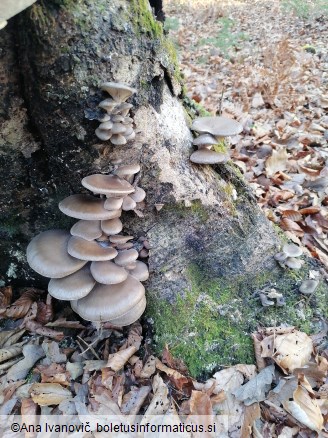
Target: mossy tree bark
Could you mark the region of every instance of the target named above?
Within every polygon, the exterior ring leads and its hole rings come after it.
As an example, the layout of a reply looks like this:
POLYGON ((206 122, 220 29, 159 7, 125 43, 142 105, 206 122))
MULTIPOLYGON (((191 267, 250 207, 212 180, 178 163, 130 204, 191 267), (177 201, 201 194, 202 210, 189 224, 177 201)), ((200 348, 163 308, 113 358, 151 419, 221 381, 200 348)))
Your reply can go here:
MULTIPOLYGON (((174 353, 184 358, 195 375, 227 362, 252 360, 252 350, 247 334, 259 323, 294 323, 300 318, 289 305, 300 300, 295 288, 298 278, 283 274, 272 259, 279 243, 275 233, 257 206, 254 197, 231 165, 213 167, 192 165, 189 161, 191 150, 190 118, 180 99, 182 91, 180 74, 172 44, 164 38, 161 25, 153 19, 147 0, 41 0, 9 23, 8 27, 0 32, 1 109, 0 158, 2 170, 1 191, 1 259, 0 273, 3 284, 32 285, 45 285, 46 281, 28 268, 25 258, 26 245, 33 235, 50 228, 68 228, 71 222, 58 211, 57 203, 69 194, 83 192, 80 183, 83 176, 98 172, 106 173, 112 169, 111 160, 119 158, 125 163, 140 162, 142 167, 140 184, 148 194, 143 219, 127 213, 125 217, 126 231, 137 236, 147 236, 151 245, 149 262, 151 277, 146 286, 148 293, 148 322, 153 324, 158 349, 167 341, 174 353), (139 91, 132 99, 137 138, 126 146, 113 147, 108 143, 100 143, 93 133, 99 122, 90 119, 103 96, 98 84, 109 80, 127 83, 139 91), (274 286, 281 277, 289 306, 263 311, 254 292, 264 284, 274 286), (165 205, 158 213, 154 206, 158 203, 165 205), (233 187, 237 190, 237 200, 232 197, 233 187)), ((323 310, 319 302, 302 310, 306 320, 316 311, 320 317, 323 310)))

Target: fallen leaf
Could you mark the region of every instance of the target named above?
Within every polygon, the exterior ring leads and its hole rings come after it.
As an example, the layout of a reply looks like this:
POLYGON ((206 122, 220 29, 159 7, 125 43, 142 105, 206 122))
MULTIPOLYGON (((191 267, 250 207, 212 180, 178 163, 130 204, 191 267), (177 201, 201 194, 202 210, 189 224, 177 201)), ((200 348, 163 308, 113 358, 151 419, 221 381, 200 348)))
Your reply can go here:
POLYGON ((9 306, 12 298, 12 292, 13 294, 12 288, 11 286, 7 286, 5 287, 1 287, 0 290, 0 313, 1 317, 4 311, 5 312, 6 311, 6 307, 9 306))
POLYGON ((0 363, 13 358, 21 354, 23 348, 22 344, 17 344, 10 347, 0 349, 0 363))
POLYGON ((36 383, 31 386, 30 391, 32 399, 34 402, 41 406, 57 405, 61 403, 62 401, 72 399, 72 393, 68 389, 64 388, 59 384, 55 383, 36 383))
POLYGON ((23 379, 26 377, 30 370, 38 360, 42 358, 45 354, 41 346, 30 344, 23 346, 23 351, 24 359, 15 364, 8 370, 7 375, 8 380, 12 380, 14 381, 23 379))
POLYGON ((150 378, 156 371, 156 359, 155 357, 151 355, 147 360, 141 371, 139 375, 140 378, 150 378))
POLYGON ((47 294, 46 302, 40 301, 37 304, 37 315, 36 319, 40 324, 44 325, 48 323, 52 320, 54 316, 52 302, 52 298, 50 294, 47 294))
POLYGON ((262 401, 266 399, 266 394, 270 388, 274 375, 274 367, 275 366, 271 365, 260 371, 260 373, 245 384, 237 389, 232 390, 232 394, 235 395, 238 400, 244 402, 245 405, 248 406, 256 402, 262 401))
POLYGON ((241 431, 241 438, 248 438, 251 436, 252 432, 252 428, 254 423, 261 415, 260 407, 258 403, 255 403, 251 405, 246 407, 244 415, 244 419, 241 431))
POLYGON ((266 170, 266 175, 269 177, 273 176, 273 175, 279 171, 283 171, 287 169, 288 155, 286 149, 282 149, 278 150, 274 150, 272 151, 272 155, 267 159, 265 164, 266 170))
POLYGON ((313 391, 306 378, 300 374, 298 386, 293 395, 293 400, 291 401, 287 400, 283 402, 283 405, 286 410, 300 422, 312 430, 319 432, 323 429, 323 425, 324 421, 319 407, 314 395, 313 391))
POLYGON ((115 371, 117 371, 124 367, 124 366, 129 359, 138 349, 135 345, 132 345, 123 350, 119 350, 116 354, 109 355, 107 365, 105 366, 115 371))
POLYGON ((143 424, 147 423, 148 418, 153 415, 163 415, 167 410, 170 404, 168 397, 168 389, 163 380, 159 375, 155 375, 153 379, 152 386, 153 391, 154 395, 148 407, 142 420, 143 424))
POLYGON ((9 307, 5 311, 2 315, 4 317, 14 319, 19 319, 24 317, 28 312, 30 308, 35 301, 39 299, 40 295, 44 292, 41 290, 30 288, 25 288, 20 298, 19 298, 9 307))
POLYGON ((30 331, 34 333, 36 333, 43 336, 51 338, 57 341, 61 341, 64 337, 64 333, 55 331, 55 330, 50 329, 43 326, 39 323, 33 320, 28 320, 30 321, 25 322, 25 328, 30 331))
POLYGON ((299 368, 309 363, 313 349, 313 344, 311 338, 304 333, 299 331, 293 331, 295 332, 281 335, 271 335, 263 340, 261 344, 262 348, 262 357, 271 357, 283 371, 286 374, 293 372, 294 368, 299 368))
POLYGON ((152 389, 148 386, 142 386, 139 388, 133 387, 128 393, 124 395, 121 410, 123 414, 130 415, 137 415, 149 394, 152 389))

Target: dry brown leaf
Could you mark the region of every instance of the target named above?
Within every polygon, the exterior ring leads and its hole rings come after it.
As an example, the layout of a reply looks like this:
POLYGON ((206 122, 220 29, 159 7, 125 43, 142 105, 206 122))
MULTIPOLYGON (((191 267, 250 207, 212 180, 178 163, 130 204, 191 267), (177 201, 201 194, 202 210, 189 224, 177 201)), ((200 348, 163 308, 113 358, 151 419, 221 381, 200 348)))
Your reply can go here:
POLYGON ((279 150, 273 150, 272 153, 271 157, 268 158, 265 163, 266 171, 267 176, 269 177, 273 176, 276 172, 286 170, 288 161, 288 155, 286 149, 281 149, 279 150))
POLYGON ((36 333, 43 336, 51 338, 57 341, 61 341, 64 337, 64 333, 55 331, 55 330, 50 329, 43 326, 39 323, 35 321, 31 320, 30 320, 26 322, 25 323, 25 328, 30 331, 34 333, 36 333))
POLYGON ((282 216, 283 218, 287 218, 293 221, 297 222, 302 220, 302 216, 299 211, 293 210, 285 210, 283 211, 282 212, 282 216))
POLYGON ((64 388, 59 384, 55 383, 36 383, 31 386, 30 391, 32 399, 34 402, 41 406, 57 405, 61 403, 62 401, 72 399, 72 393, 68 389, 64 388))
POLYGON ((283 230, 287 231, 291 231, 296 235, 301 238, 304 234, 304 232, 302 228, 295 222, 287 218, 283 218, 280 222, 280 225, 283 230))
POLYGON ((213 437, 212 433, 208 432, 208 426, 212 425, 214 421, 214 416, 212 408, 212 404, 210 398, 206 393, 199 391, 192 391, 190 401, 190 414, 185 421, 194 424, 204 425, 204 432, 194 434, 195 437, 213 437))
POLYGON ((260 337, 257 333, 253 333, 251 336, 253 340, 255 356, 256 360, 257 367, 259 371, 260 371, 266 367, 267 365, 264 359, 261 354, 262 350, 261 344, 260 337))
POLYGON ((23 347, 22 343, 20 343, 7 348, 4 348, 0 349, 0 363, 11 359, 21 354, 23 347))
POLYGON ((262 350, 262 357, 270 357, 278 364, 285 374, 291 373, 295 368, 299 368, 309 363, 313 350, 313 343, 311 338, 303 332, 295 331, 294 332, 280 335, 271 335, 267 337, 261 342, 262 350))
POLYGON ((249 406, 246 406, 244 415, 244 419, 241 431, 241 435, 240 438, 247 438, 251 436, 252 432, 252 428, 255 421, 256 420, 261 417, 261 412, 260 407, 258 403, 255 403, 249 406))
POLYGON ((3 399, 2 403, 4 403, 9 400, 12 399, 17 389, 22 386, 25 382, 24 380, 22 380, 15 382, 11 383, 7 383, 3 391, 3 399))
POLYGON ((156 371, 156 359, 155 357, 151 355, 147 360, 141 371, 139 375, 140 378, 150 378, 156 371))
POLYGON ((174 377, 174 379, 178 379, 185 378, 185 376, 184 376, 179 372, 178 371, 168 367, 162 363, 159 359, 154 360, 156 364, 156 368, 163 372, 169 376, 172 377, 174 377))
POLYGON ((44 325, 48 323, 53 319, 54 315, 53 313, 52 298, 50 294, 48 294, 45 303, 41 301, 37 303, 37 315, 36 319, 40 324, 44 325))
POLYGON ((105 366, 115 371, 117 371, 124 367, 126 363, 130 358, 138 349, 135 345, 132 345, 123 350, 119 350, 116 354, 109 355, 107 365, 105 366))
POLYGON ((0 290, 0 315, 1 315, 6 311, 6 307, 9 306, 12 298, 12 292, 13 294, 12 288, 11 286, 7 286, 5 287, 1 287, 0 290))
POLYGON ((64 328, 81 329, 85 329, 85 326, 80 323, 81 322, 75 321, 67 321, 66 318, 58 318, 58 319, 52 322, 48 322, 46 325, 46 327, 60 327, 64 328))
POLYGON ((23 351, 24 359, 15 364, 8 370, 7 375, 8 380, 12 380, 14 381, 23 379, 26 377, 30 370, 38 360, 42 358, 45 354, 41 346, 30 344, 23 346, 23 351))
POLYGON ((148 386, 142 386, 139 388, 133 387, 128 393, 124 395, 121 410, 123 414, 130 415, 137 415, 149 394, 152 389, 148 386))
POLYGON ((39 299, 40 295, 43 294, 43 291, 38 289, 32 288, 25 288, 20 298, 15 301, 11 306, 6 309, 2 316, 13 319, 19 319, 24 317, 28 312, 30 308, 35 301, 39 299))
POLYGON ((25 332, 25 329, 17 329, 12 331, 6 332, 1 332, 5 335, 4 336, 1 343, 1 347, 7 347, 11 346, 17 342, 22 336, 25 332))
POLYGON ((312 430, 319 432, 323 429, 323 425, 324 421, 322 416, 321 411, 316 400, 312 389, 306 378, 302 374, 299 377, 299 383, 297 388, 294 392, 293 397, 293 401, 287 400, 283 402, 284 408, 295 418, 300 422, 312 430))
POLYGON ((310 215, 315 214, 320 212, 320 207, 306 207, 308 208, 303 208, 299 210, 299 214, 300 213, 303 215, 310 215))
POLYGON ((41 383, 58 383, 67 387, 70 383, 67 379, 66 371, 64 366, 56 363, 52 363, 49 365, 39 365, 35 368, 41 373, 41 383))
MULTIPOLYGON (((21 409, 22 423, 25 423, 32 426, 36 426, 37 424, 37 417, 36 417, 38 406, 31 398, 24 398, 21 402, 21 409)), ((35 438, 36 434, 33 432, 33 428, 31 426, 30 430, 32 431, 26 431, 25 434, 25 438, 35 438)))
POLYGON ((173 357, 168 348, 168 345, 166 344, 163 351, 162 356, 162 362, 172 368, 180 372, 184 375, 188 373, 188 370, 186 366, 181 359, 177 359, 173 357))
POLYGON ((157 373, 153 379, 152 386, 154 395, 149 405, 143 418, 142 423, 147 423, 149 416, 156 415, 162 415, 166 412, 169 407, 170 403, 168 397, 168 389, 161 377, 157 373))

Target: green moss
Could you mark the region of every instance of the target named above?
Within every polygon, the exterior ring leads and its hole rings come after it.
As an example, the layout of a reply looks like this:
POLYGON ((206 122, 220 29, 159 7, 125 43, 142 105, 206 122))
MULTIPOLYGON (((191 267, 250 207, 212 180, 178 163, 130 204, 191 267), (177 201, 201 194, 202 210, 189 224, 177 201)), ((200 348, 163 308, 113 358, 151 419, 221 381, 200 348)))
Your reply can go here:
POLYGON ((184 107, 188 115, 192 120, 197 117, 202 117, 210 116, 214 115, 212 114, 206 110, 203 106, 196 102, 192 99, 185 95, 182 100, 183 104, 184 107))
POLYGON ((199 199, 194 201, 192 201, 190 206, 188 207, 181 203, 176 204, 172 205, 168 204, 164 207, 166 211, 170 211, 174 212, 183 218, 187 217, 191 215, 197 216, 202 222, 206 222, 209 218, 209 216, 208 212, 199 199))
POLYGON ((316 330, 314 323, 317 316, 327 314, 328 304, 325 298, 327 291, 327 285, 321 285, 312 298, 304 297, 297 291, 301 282, 301 277, 306 277, 309 267, 304 268, 301 273, 289 270, 283 272, 279 269, 271 272, 266 271, 252 277, 245 275, 229 279, 225 278, 208 279, 200 267, 190 266, 188 272, 191 288, 176 298, 175 303, 169 303, 154 297, 150 294, 148 298, 148 314, 154 320, 156 349, 159 355, 167 342, 171 351, 175 356, 183 359, 188 367, 191 374, 196 377, 211 372, 217 367, 239 363, 254 363, 253 348, 250 335, 259 325, 270 326, 283 324, 294 325, 311 334, 316 330), (286 305, 281 307, 263 307, 260 303, 258 292, 266 287, 274 288, 282 293, 286 301, 286 305))
POLYGON ((131 0, 130 5, 131 11, 131 15, 133 19, 132 23, 136 34, 144 33, 148 33, 154 38, 161 38, 163 35, 163 29, 162 24, 155 19, 150 9, 149 8, 149 4, 147 0, 131 0))

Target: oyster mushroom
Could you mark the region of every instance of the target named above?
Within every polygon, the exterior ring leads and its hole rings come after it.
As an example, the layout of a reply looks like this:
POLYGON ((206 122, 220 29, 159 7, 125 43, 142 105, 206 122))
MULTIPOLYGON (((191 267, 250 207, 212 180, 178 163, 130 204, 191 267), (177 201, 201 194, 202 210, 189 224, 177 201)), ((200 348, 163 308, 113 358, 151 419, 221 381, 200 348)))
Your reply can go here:
POLYGON ((299 291, 303 294, 313 294, 316 289, 320 281, 312 279, 307 279, 309 280, 304 280, 301 285, 299 291))
POLYGON ((118 176, 114 175, 93 174, 82 179, 82 185, 86 188, 96 193, 104 194, 111 197, 116 197, 120 198, 134 192, 134 187, 126 181, 118 176))
POLYGON ((80 299, 89 294, 95 285, 96 281, 91 274, 89 263, 83 267, 83 268, 72 274, 63 278, 56 279, 54 278, 51 279, 48 285, 48 291, 51 296, 57 299, 62 300, 68 300, 68 301, 80 299))
POLYGON ((125 84, 121 83, 110 82, 106 82, 101 85, 101 89, 107 92, 115 101, 120 103, 124 102, 131 96, 135 93, 137 92, 137 90, 125 84))
POLYGON ((77 195, 72 195, 66 198, 59 203, 59 209, 66 215, 77 219, 92 220, 102 220, 111 219, 120 216, 120 211, 109 211, 104 208, 104 200, 89 195, 79 194, 75 194, 77 195))

